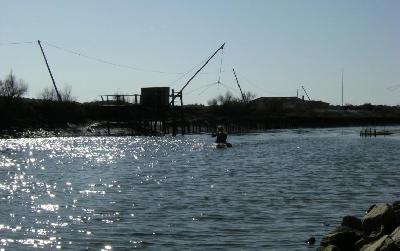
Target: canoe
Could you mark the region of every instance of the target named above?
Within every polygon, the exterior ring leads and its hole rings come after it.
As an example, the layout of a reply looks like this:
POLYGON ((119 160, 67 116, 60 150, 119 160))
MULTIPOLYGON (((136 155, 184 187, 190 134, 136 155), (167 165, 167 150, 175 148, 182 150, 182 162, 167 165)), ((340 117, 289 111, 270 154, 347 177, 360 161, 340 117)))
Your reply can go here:
POLYGON ((216 143, 213 145, 217 148, 223 148, 232 147, 232 144, 230 143, 216 143))

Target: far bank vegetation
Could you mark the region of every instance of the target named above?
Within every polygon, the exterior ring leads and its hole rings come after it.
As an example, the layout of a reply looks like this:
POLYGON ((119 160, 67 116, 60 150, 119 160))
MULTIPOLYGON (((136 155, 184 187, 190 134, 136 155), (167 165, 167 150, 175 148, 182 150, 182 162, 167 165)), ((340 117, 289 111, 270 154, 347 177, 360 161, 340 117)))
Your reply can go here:
POLYGON ((206 103, 210 106, 211 106, 235 104, 242 103, 247 103, 254 99, 256 96, 256 94, 250 92, 246 92, 242 95, 244 95, 244 99, 239 97, 234 96, 230 91, 228 91, 223 95, 221 94, 214 98, 213 98, 206 103))

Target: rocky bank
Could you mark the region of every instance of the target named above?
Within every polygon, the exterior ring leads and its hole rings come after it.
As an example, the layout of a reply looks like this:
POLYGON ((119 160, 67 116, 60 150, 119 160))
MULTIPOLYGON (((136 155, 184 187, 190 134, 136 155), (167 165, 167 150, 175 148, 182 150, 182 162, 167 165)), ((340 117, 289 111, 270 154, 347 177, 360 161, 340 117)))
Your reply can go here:
POLYGON ((343 251, 352 250, 371 251, 375 250, 380 251, 391 251, 400 250, 400 200, 391 204, 382 203, 371 206, 366 213, 361 219, 353 216, 345 216, 342 221, 341 225, 337 227, 332 231, 325 235, 322 239, 318 250, 323 251, 343 251))

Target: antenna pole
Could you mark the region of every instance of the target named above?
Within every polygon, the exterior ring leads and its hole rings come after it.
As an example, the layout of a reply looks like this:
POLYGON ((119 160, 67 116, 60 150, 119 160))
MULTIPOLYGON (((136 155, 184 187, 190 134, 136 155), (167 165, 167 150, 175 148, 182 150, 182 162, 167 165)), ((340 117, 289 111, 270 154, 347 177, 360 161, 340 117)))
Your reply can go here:
POLYGON ((46 57, 43 49, 41 45, 41 43, 39 39, 38 41, 37 41, 42 53, 48 70, 53 83, 53 85, 55 89, 58 99, 61 103, 62 100, 61 95, 59 93, 53 76, 51 71, 46 57))
POLYGON ((238 81, 238 79, 235 72, 234 68, 233 67, 233 72, 238 86, 242 96, 243 102, 246 102, 244 93, 243 93, 240 85, 238 81))

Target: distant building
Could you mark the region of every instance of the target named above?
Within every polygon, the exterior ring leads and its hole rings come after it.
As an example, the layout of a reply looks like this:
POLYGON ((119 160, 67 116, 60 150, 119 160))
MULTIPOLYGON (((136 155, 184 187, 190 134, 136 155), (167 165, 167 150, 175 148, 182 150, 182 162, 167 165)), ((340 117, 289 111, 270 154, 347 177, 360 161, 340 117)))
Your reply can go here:
POLYGON ((272 108, 285 110, 308 109, 325 109, 329 107, 329 103, 324 102, 320 101, 310 101, 298 98, 299 97, 261 97, 251 101, 250 104, 254 105, 258 109, 267 109, 272 108))

